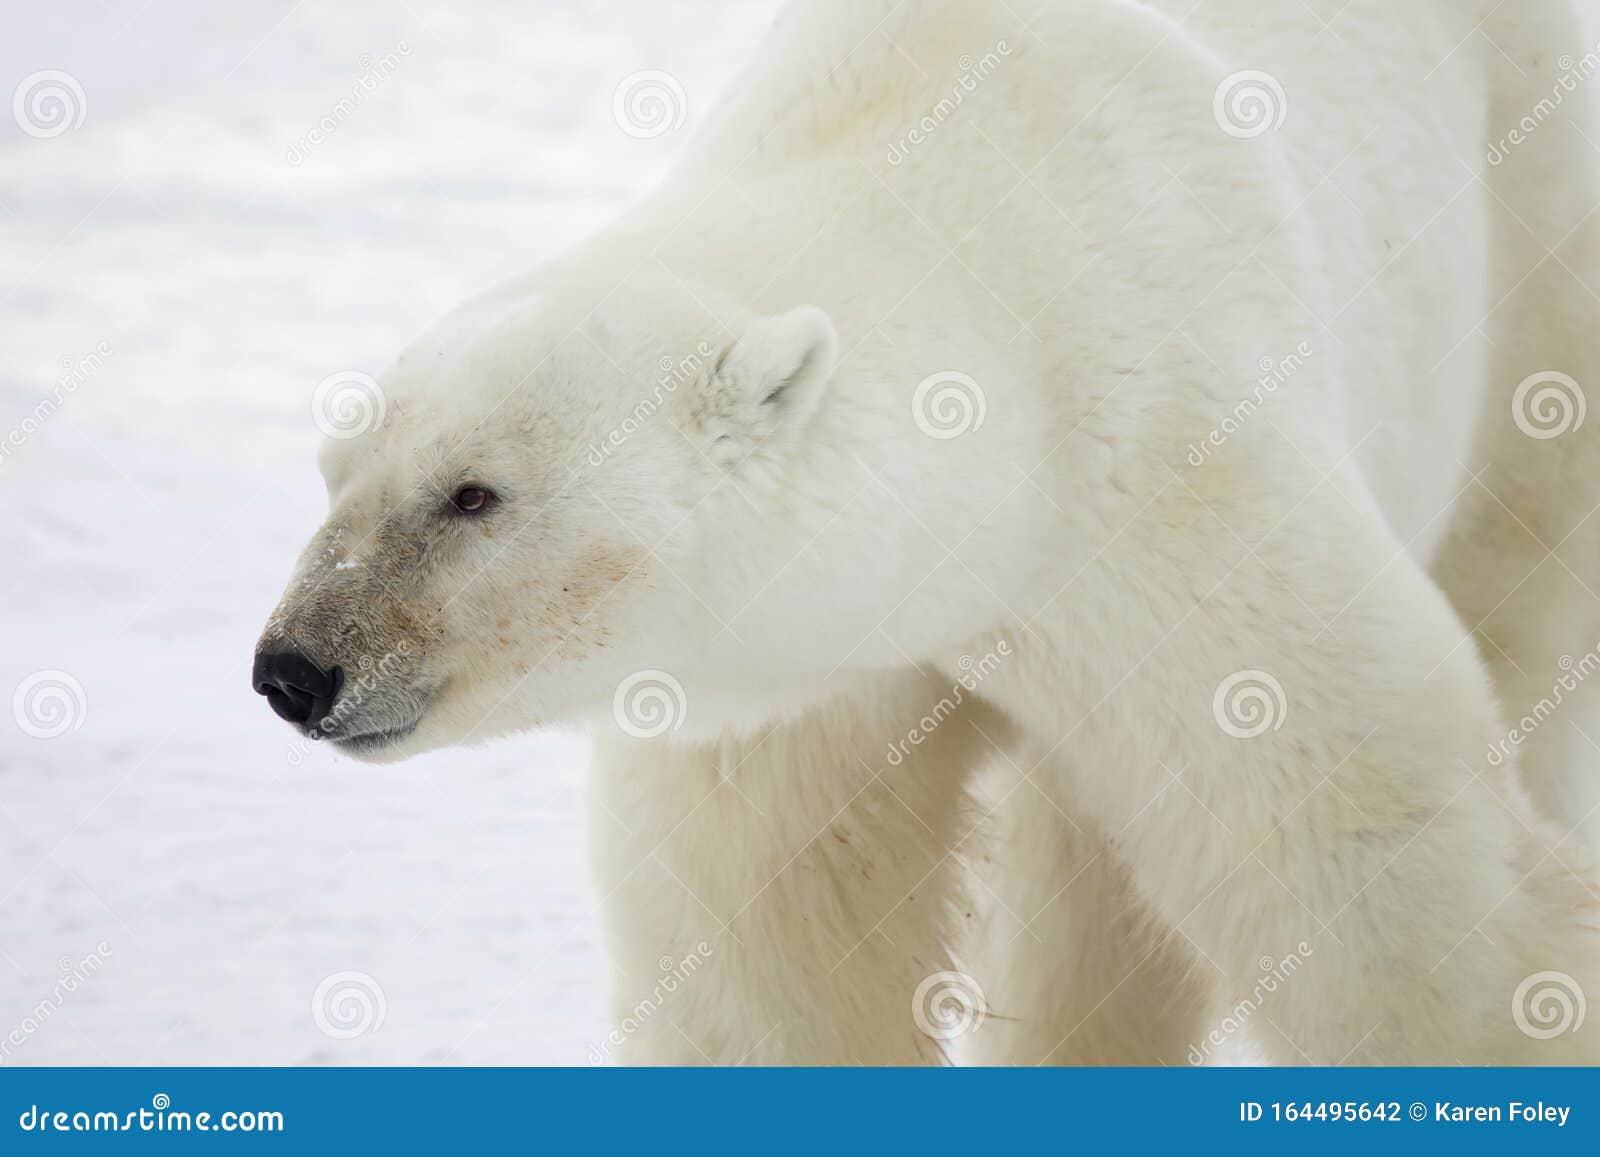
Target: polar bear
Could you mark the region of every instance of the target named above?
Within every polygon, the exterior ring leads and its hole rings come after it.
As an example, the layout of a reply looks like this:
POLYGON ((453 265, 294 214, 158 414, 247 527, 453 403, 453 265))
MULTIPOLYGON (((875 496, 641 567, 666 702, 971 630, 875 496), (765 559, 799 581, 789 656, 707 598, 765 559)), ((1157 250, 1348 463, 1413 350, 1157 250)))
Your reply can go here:
POLYGON ((1595 735, 1581 710, 1600 620, 1600 440, 1583 392, 1600 380, 1596 128, 1580 84, 1600 67, 1565 2, 1360 1, 1263 11, 1253 0, 858 3, 797 5, 782 16, 740 83, 658 191, 597 237, 446 316, 377 379, 382 422, 329 439, 320 458, 331 505, 258 645, 253 682, 283 717, 355 756, 384 761, 550 723, 583 723, 596 735, 593 834, 619 1025, 596 1058, 634 1062, 917 1063, 954 1055, 998 1063, 1199 1063, 1242 1032, 1269 1062, 1593 1062, 1600 1052, 1594 882, 1583 827, 1595 810, 1595 735))

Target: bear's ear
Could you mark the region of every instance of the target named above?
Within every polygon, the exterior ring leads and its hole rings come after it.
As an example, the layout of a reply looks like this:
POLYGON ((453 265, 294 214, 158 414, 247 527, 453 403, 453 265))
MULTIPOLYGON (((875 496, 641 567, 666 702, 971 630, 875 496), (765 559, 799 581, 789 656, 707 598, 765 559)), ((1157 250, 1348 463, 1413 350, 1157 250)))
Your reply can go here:
POLYGON ((829 317, 816 307, 802 306, 774 316, 757 318, 719 357, 708 384, 706 415, 713 459, 726 466, 742 460, 763 443, 779 447, 802 432, 820 400, 838 359, 838 338, 829 317))

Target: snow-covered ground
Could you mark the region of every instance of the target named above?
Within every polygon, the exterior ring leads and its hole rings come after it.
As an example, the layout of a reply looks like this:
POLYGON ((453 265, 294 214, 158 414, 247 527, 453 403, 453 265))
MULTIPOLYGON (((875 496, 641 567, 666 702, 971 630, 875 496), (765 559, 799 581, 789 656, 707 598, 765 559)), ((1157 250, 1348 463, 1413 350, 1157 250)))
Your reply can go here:
POLYGON ((581 742, 547 734, 377 769, 301 748, 247 685, 253 642, 323 504, 310 400, 317 381, 343 370, 372 372, 434 316, 493 280, 525 268, 603 222, 659 176, 770 20, 773 0, 370 2, 0 2, 0 88, 17 100, 0 114, 0 806, 0 1063, 583 1063, 605 1027, 599 949, 582 848, 581 742), (613 93, 627 74, 662 69, 682 83, 687 115, 680 127, 643 140, 613 120, 613 93), (381 999, 382 1026, 345 1039, 340 1017, 374 1020, 381 999))

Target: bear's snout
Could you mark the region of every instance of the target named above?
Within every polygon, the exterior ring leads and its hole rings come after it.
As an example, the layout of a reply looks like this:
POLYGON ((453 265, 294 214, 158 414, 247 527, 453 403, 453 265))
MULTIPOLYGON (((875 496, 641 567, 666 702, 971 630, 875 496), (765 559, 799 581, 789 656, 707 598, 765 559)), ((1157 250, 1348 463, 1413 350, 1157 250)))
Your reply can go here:
POLYGON ((337 666, 325 672, 313 661, 296 650, 274 652, 258 652, 253 665, 252 687, 266 698, 273 711, 286 721, 308 730, 316 727, 330 712, 344 681, 344 668, 337 666))

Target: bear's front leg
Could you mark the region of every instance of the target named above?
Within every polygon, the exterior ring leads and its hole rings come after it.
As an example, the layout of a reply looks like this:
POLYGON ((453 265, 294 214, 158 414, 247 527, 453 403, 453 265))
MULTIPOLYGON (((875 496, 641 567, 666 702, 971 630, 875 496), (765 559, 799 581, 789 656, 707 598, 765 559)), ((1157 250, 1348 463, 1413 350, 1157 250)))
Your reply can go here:
POLYGON ((972 857, 983 893, 982 922, 966 947, 994 1014, 960 1053, 961 1062, 982 1065, 1179 1065, 1199 1063, 1213 1053, 1203 1042, 1214 1018, 1213 971, 1181 936, 1161 923, 1132 888, 1129 873, 1083 809, 1063 792, 1060 756, 1023 745, 983 776, 978 800, 984 812, 981 854, 972 857))
POLYGON ((1586 867, 1558 848, 1564 832, 1535 818, 1511 768, 1488 757, 1503 730, 1485 671, 1445 599, 1396 542, 1356 482, 1336 475, 1323 481, 1282 469, 1230 504, 1237 477, 1214 468, 1219 491, 1207 496, 1189 479, 1147 501, 1066 585, 1017 610, 1031 619, 1013 635, 1016 654, 983 687, 1039 747, 1061 751, 1064 786, 1111 841, 1147 905, 1217 971, 1225 1017, 1205 1039, 1248 1033, 1276 1063, 1570 1063, 1600 1060, 1600 1023, 1576 1012, 1600 990, 1594 915, 1599 889, 1586 867))
POLYGON ((591 772, 591 838, 612 975, 613 1031, 590 1052, 592 1062, 632 1064, 923 1064, 940 1062, 946 1043, 981 1020, 981 989, 961 978, 947 947, 967 907, 958 905, 959 845, 970 822, 963 806, 965 781, 1002 733, 1002 723, 969 699, 960 684, 914 674, 889 676, 763 733, 716 743, 599 739, 591 772))

